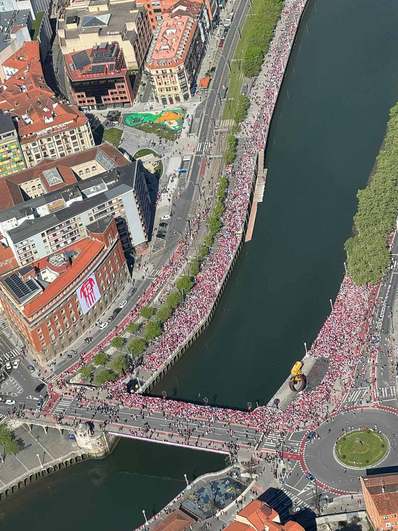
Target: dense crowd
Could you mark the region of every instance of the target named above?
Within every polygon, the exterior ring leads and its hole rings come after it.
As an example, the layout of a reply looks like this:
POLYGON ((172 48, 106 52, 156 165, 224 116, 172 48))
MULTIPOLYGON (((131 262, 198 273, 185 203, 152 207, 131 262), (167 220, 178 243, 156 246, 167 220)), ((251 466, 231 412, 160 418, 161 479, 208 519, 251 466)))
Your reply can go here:
MULTIPOLYGON (((210 314, 243 237, 243 229, 247 217, 258 153, 265 148, 270 123, 301 14, 307 0, 287 0, 262 70, 252 90, 250 111, 241 129, 238 158, 234 166, 227 169, 227 176, 230 182, 223 218, 223 226, 215 244, 197 276, 195 284, 184 301, 165 324, 163 334, 151 347, 150 353, 145 356, 144 369, 156 374, 173 355, 186 344, 210 314)), ((284 433, 292 430, 316 427, 338 408, 354 380, 362 349, 367 334, 376 288, 358 287, 346 276, 343 281, 332 311, 308 354, 313 358, 323 358, 328 362, 324 377, 318 385, 303 392, 283 411, 276 404, 259 407, 250 412, 246 412, 203 406, 128 393, 123 380, 108 385, 108 401, 133 408, 143 419, 146 413, 155 414, 160 413, 170 419, 188 420, 193 418, 209 424, 220 423, 230 426, 237 424, 253 427, 266 434, 284 433)), ((86 363, 126 326, 127 322, 136 317, 141 307, 151 302, 154 296, 184 265, 190 238, 185 238, 130 314, 107 339, 78 363, 86 363)), ((75 371, 80 364, 76 364, 70 371, 75 371)))

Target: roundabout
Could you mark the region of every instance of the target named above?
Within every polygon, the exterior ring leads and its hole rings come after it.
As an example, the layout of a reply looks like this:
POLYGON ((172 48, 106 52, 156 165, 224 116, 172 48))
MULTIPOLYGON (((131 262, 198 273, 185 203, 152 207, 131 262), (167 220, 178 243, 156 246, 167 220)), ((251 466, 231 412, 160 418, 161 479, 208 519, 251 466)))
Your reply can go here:
POLYGON ((396 466, 397 462, 395 457, 398 450, 397 430, 398 424, 397 414, 378 408, 357 408, 337 415, 321 425, 316 432, 318 437, 306 442, 302 457, 305 471, 311 473, 325 490, 337 491, 341 493, 354 493, 360 491, 360 485, 359 478, 366 475, 366 469, 376 467, 382 463, 382 467, 396 466), (385 444, 385 449, 380 445, 385 444))
POLYGON ((335 459, 343 466, 355 469, 365 469, 371 466, 375 466, 383 461, 389 450, 389 443, 387 438, 382 434, 365 426, 363 429, 356 430, 346 433, 338 438, 335 444, 334 451, 335 459))

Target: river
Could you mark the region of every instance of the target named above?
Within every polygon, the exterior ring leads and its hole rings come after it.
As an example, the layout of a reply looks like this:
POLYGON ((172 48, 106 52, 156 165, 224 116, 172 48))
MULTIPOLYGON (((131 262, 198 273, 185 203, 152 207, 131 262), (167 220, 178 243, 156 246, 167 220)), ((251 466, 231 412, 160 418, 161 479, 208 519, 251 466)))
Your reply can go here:
MULTIPOLYGON (((207 397, 210 403, 246 407, 248 402, 267 402, 287 375, 294 360, 303 356, 303 342, 311 343, 329 311, 329 299, 335 297, 343 274, 344 242, 351 231, 357 189, 365 185, 382 141, 389 109, 398 97, 397 38, 398 4, 392 0, 312 0, 303 19, 273 122, 267 154, 268 180, 263 204, 259 207, 253 241, 245 246, 212 323, 204 334, 154 391, 166 391, 169 396, 197 400, 207 397)), ((0 505, 1 531, 19 531, 28 527, 32 531, 66 530, 127 531, 142 521, 142 509, 157 510, 182 488, 184 471, 191 475, 222 467, 224 459, 215 455, 123 440, 112 456, 103 461, 86 463, 41 482, 0 505)))

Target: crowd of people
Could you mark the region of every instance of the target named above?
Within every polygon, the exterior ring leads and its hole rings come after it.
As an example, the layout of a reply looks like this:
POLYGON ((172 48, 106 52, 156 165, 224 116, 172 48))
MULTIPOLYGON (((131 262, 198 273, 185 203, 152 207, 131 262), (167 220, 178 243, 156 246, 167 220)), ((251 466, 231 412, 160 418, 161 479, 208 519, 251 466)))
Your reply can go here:
MULTIPOLYGON (((243 230, 247 218, 256 170, 258 153, 265 148, 271 119, 276 103, 296 31, 306 0, 287 0, 261 72, 254 85, 251 95, 251 106, 247 118, 241 127, 239 149, 236 163, 227 169, 229 187, 223 217, 223 225, 215 244, 203 264, 192 289, 173 315, 165 324, 163 334, 152 346, 143 363, 146 370, 155 374, 186 344, 210 315, 243 238, 243 230)), ((138 415, 160 413, 170 419, 196 419, 209 424, 216 423, 232 426, 237 424, 255 428, 265 434, 284 433, 304 428, 313 429, 339 408, 346 393, 352 385, 364 342, 366 338, 376 293, 375 288, 357 286, 346 276, 343 282, 331 313, 322 328, 308 355, 327 360, 327 370, 320 384, 299 394, 283 412, 276 404, 258 407, 250 413, 128 393, 124 379, 107 385, 108 400, 135 409, 138 415)), ((173 275, 184 267, 191 234, 181 242, 168 262, 145 293, 129 316, 107 337, 106 341, 84 357, 69 370, 74 373, 81 364, 87 362, 126 326, 127 322, 135 318, 143 305, 148 304, 173 275)))

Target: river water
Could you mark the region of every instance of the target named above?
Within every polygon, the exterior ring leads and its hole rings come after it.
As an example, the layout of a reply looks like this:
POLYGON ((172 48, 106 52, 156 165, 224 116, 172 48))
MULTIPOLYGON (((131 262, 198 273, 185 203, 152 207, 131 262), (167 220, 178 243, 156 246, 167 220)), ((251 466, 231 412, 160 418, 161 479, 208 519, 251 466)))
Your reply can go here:
MULTIPOLYGON (((155 391, 166 391, 168 396, 196 400, 207 397, 210 403, 241 407, 267 402, 286 377, 294 360, 303 356, 303 342, 311 343, 329 311, 329 299, 335 297, 343 274, 343 242, 350 235, 357 188, 365 185, 382 141, 389 109, 398 97, 398 35, 398 4, 393 0, 312 0, 303 19, 274 118, 266 158, 268 179, 264 201, 258 212, 253 241, 245 246, 212 323, 206 332, 171 371, 155 391)), ((224 457, 150 444, 123 441, 107 460, 86 463, 41 482, 0 505, 0 527, 2 531, 19 531, 28 528, 32 531, 88 531, 127 531, 142 521, 142 508, 149 513, 157 510, 182 488, 184 471, 191 476, 223 467, 224 457)))

